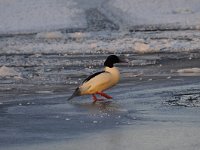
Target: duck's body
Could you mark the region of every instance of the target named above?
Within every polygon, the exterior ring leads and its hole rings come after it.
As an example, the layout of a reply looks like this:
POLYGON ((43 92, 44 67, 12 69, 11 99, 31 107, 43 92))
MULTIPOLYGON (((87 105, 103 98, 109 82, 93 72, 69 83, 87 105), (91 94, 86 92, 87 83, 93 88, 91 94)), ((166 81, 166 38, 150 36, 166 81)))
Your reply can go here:
POLYGON ((120 76, 119 70, 115 67, 111 68, 107 67, 105 67, 105 70, 92 78, 88 81, 84 82, 83 84, 79 86, 80 93, 81 95, 92 94, 99 92, 102 92, 117 84, 119 82, 120 76))
POLYGON ((95 95, 96 94, 98 94, 109 99, 112 98, 112 97, 102 92, 110 88, 118 83, 120 79, 120 73, 117 67, 114 67, 113 64, 116 63, 122 62, 117 56, 113 55, 112 55, 108 57, 105 62, 104 65, 105 66, 104 71, 98 72, 92 75, 85 79, 81 85, 77 88, 73 94, 68 100, 69 100, 76 96, 85 95, 89 95, 87 94, 93 95, 93 99, 95 103, 98 100, 95 95))

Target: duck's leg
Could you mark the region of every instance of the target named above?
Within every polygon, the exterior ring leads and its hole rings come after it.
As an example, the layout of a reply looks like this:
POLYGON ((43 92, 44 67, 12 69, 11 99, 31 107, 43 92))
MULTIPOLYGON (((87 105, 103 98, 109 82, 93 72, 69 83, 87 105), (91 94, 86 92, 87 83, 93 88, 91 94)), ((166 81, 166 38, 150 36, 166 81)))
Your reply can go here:
POLYGON ((93 100, 93 102, 96 102, 98 100, 95 94, 92 94, 93 100))
POLYGON ((92 94, 93 99, 93 103, 96 103, 96 101, 102 101, 102 99, 97 99, 96 95, 94 94, 92 94))
POLYGON ((108 99, 112 99, 113 98, 105 93, 101 92, 98 92, 96 93, 108 99))

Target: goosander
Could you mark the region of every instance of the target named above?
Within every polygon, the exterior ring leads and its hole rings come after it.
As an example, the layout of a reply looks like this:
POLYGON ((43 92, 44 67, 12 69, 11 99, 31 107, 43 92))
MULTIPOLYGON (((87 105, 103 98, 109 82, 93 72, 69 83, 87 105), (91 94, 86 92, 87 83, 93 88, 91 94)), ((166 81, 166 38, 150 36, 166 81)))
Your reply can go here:
POLYGON ((104 91, 112 87, 118 83, 120 79, 120 73, 118 69, 119 68, 112 66, 116 63, 127 63, 127 61, 115 55, 109 55, 104 63, 104 71, 98 72, 91 75, 85 79, 79 87, 77 87, 73 94, 67 99, 70 100, 76 96, 87 95, 92 95, 93 99, 93 102, 99 101, 103 99, 97 99, 96 94, 97 94, 104 97, 108 99, 112 99, 113 98, 102 91, 104 91))

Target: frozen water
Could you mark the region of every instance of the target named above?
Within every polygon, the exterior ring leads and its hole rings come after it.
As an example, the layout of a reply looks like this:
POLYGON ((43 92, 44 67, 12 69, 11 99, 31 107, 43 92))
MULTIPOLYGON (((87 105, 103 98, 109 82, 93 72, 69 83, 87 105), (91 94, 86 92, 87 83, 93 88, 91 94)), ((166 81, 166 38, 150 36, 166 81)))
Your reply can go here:
MULTIPOLYGON (((107 91, 111 95, 114 97, 113 101, 94 104, 93 105, 89 96, 78 97, 69 103, 67 99, 82 80, 88 75, 101 69, 103 61, 110 54, 93 52, 94 53, 85 53, 75 52, 74 54, 66 53, 42 53, 36 54, 32 50, 29 54, 17 53, 1 53, 1 63, 16 68, 21 72, 23 79, 19 81, 12 78, 1 78, 0 91, 1 103, 0 108, 0 128, 1 132, 0 137, 0 149, 16 150, 31 149, 80 149, 80 147, 87 149, 94 149, 96 145, 101 144, 97 148, 109 150, 116 149, 139 149, 143 150, 148 149, 188 149, 188 147, 195 149, 199 149, 199 124, 200 120, 199 101, 200 84, 199 76, 181 76, 176 70, 187 68, 199 68, 199 51, 179 53, 171 52, 138 54, 133 52, 117 53, 117 55, 125 55, 130 60, 131 64, 123 65, 118 65, 122 74, 122 78, 119 85, 107 91)), ((23 39, 12 37, 21 41, 25 41, 23 39)), ((11 38, 4 38, 9 39, 14 40, 11 38)), ((63 41, 55 42, 59 43, 63 41)))
POLYGON ((189 106, 190 110, 180 105, 167 105, 166 100, 172 96, 182 96, 182 104, 184 95, 189 94, 194 96, 200 91, 199 86, 199 77, 189 77, 179 81, 180 77, 170 79, 158 78, 158 77, 151 81, 144 82, 137 84, 136 80, 125 80, 116 88, 108 92, 115 97, 112 103, 102 103, 92 104, 87 97, 78 98, 68 104, 66 100, 70 90, 65 88, 64 92, 56 92, 52 95, 22 95, 18 97, 22 103, 10 102, 6 102, 1 105, 1 110, 0 117, 1 123, 0 128, 3 129, 0 136, 1 149, 17 150, 18 149, 55 149, 55 147, 61 149, 80 149, 80 147, 91 150, 98 145, 97 149, 106 149, 110 150, 123 148, 127 150, 134 149, 151 149, 169 149, 174 148, 187 150, 188 148, 199 149, 199 124, 200 120, 199 116, 200 112, 198 108, 189 106), (195 89, 195 91, 192 90, 188 91, 188 89, 195 89))
POLYGON ((177 91, 172 94, 172 98, 166 101, 166 105, 167 104, 174 106, 178 106, 191 107, 200 107, 200 91, 197 89, 189 89, 186 91, 177 91))
POLYGON ((92 135, 85 135, 82 137, 77 139, 70 142, 64 142, 52 143, 48 145, 42 144, 44 145, 36 145, 28 147, 16 147, 16 150, 24 150, 28 148, 31 150, 33 149, 46 150, 54 150, 55 148, 60 150, 73 149, 77 150, 84 149, 91 150, 95 149, 100 150, 114 150, 112 149, 119 150, 123 149, 126 150, 157 150, 166 149, 173 150, 171 149, 182 150, 186 150, 190 149, 194 150, 198 150, 199 146, 198 140, 200 137, 198 133, 198 127, 194 127, 182 126, 180 128, 180 124, 176 124, 176 128, 173 124, 167 124, 161 123, 163 124, 157 124, 152 127, 146 126, 142 126, 138 128, 134 128, 129 127, 129 128, 111 131, 105 131, 98 134, 92 135))

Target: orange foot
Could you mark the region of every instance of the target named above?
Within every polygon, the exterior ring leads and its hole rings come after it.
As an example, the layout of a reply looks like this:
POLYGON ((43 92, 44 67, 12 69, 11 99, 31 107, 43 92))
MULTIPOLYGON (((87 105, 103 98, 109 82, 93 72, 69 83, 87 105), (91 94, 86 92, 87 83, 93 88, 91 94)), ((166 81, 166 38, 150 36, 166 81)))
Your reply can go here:
POLYGON ((105 93, 101 92, 97 92, 96 94, 98 94, 108 99, 112 99, 113 98, 105 93))
POLYGON ((93 99, 93 103, 96 103, 96 101, 103 101, 103 99, 97 99, 96 95, 94 94, 92 94, 93 99))

